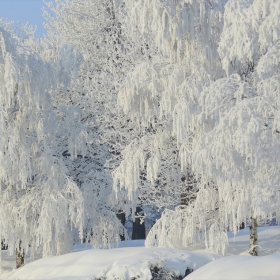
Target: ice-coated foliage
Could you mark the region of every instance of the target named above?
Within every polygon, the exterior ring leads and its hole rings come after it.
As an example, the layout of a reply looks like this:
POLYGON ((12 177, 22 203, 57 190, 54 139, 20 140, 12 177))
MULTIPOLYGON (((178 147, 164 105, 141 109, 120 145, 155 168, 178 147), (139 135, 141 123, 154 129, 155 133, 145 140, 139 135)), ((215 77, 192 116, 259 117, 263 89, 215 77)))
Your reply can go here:
MULTIPOLYGON (((78 185, 83 194, 85 210, 84 215, 84 240, 91 243, 95 248, 115 246, 120 238, 120 234, 124 236, 124 228, 116 216, 116 212, 122 210, 117 200, 111 195, 112 187, 111 168, 118 162, 119 150, 125 148, 123 142, 126 137, 127 120, 118 116, 116 102, 118 85, 123 78, 131 57, 124 43, 125 35, 121 33, 119 21, 122 10, 117 1, 57 1, 48 5, 53 13, 49 14, 45 11, 45 16, 48 21, 48 38, 52 40, 53 47, 62 44, 68 44, 81 54, 83 60, 77 76, 71 85, 57 93, 54 101, 58 111, 61 130, 65 130, 65 123, 68 118, 72 119, 71 127, 77 123, 82 124, 87 144, 84 150, 79 152, 74 160, 71 160, 73 153, 66 142, 71 138, 63 132, 60 144, 61 151, 64 155, 63 159, 69 171, 69 175, 78 185), (73 119, 71 111, 78 117, 78 121, 73 119)), ((73 136, 78 137, 74 131, 73 136)))
MULTIPOLYGON (((138 126, 144 137, 140 135, 138 144, 125 153, 124 162, 113 172, 115 191, 121 184, 121 189, 127 189, 130 196, 135 198, 142 197, 142 203, 148 203, 152 194, 155 201, 160 201, 156 206, 173 207, 183 202, 187 204, 188 199, 183 199, 188 191, 193 196, 195 185, 194 181, 186 183, 186 177, 190 178, 192 173, 192 167, 187 157, 191 152, 196 141, 205 127, 197 125, 201 118, 201 107, 199 103, 200 93, 205 85, 209 84, 212 77, 220 76, 223 72, 217 52, 219 34, 222 32, 222 26, 223 1, 126 1, 126 7, 128 14, 124 29, 129 29, 148 42, 146 51, 151 53, 148 58, 143 57, 142 61, 135 65, 134 70, 128 74, 119 91, 118 104, 120 111, 130 117, 138 126), (131 168, 130 161, 134 154, 144 154, 144 167, 131 168), (141 176, 145 178, 145 182, 139 178, 134 179, 137 169, 141 170, 141 176), (124 180, 119 178, 126 176, 124 180)), ((133 202, 132 208, 138 203, 133 202)))
MULTIPOLYGON (((151 231, 145 243, 149 246, 155 244, 162 246, 186 246, 196 241, 198 232, 203 233, 206 247, 225 253, 226 237, 225 232, 229 229, 234 232, 238 230, 241 223, 252 217, 264 219, 279 211, 278 205, 279 179, 277 172, 279 161, 279 118, 279 76, 278 1, 242 1, 148 1, 126 2, 132 16, 129 22, 146 38, 152 38, 150 44, 159 50, 150 60, 137 65, 127 78, 120 91, 118 103, 123 112, 135 120, 144 135, 143 139, 147 139, 144 131, 151 127, 155 130, 151 138, 158 139, 161 131, 172 132, 173 142, 176 142, 178 156, 175 162, 180 166, 182 176, 191 170, 194 175, 193 188, 190 196, 195 196, 186 207, 178 207, 173 214, 170 210, 164 212, 151 231), (177 219, 183 229, 178 231, 177 219), (188 218, 179 218, 188 214, 188 218)), ((124 160, 114 173, 120 180, 114 183, 127 189, 130 200, 134 191, 136 198, 143 190, 143 185, 134 173, 139 171, 147 173, 150 188, 164 189, 175 188, 171 185, 153 183, 163 177, 158 168, 167 164, 161 155, 171 147, 160 141, 155 145, 148 141, 139 141, 126 152, 124 160), (137 155, 143 156, 144 151, 144 170, 137 160, 137 155)), ((170 176, 173 170, 166 170, 164 177, 170 176)))
POLYGON ((216 49, 217 39, 221 31, 222 25, 222 17, 224 4, 227 0, 204 1, 200 0, 174 0, 170 1, 166 0, 158 0, 152 1, 146 0, 136 1, 130 0, 125 2, 125 6, 127 7, 129 24, 138 29, 142 34, 150 39, 149 46, 153 43, 161 54, 167 55, 172 62, 178 62, 184 59, 191 60, 195 59, 207 68, 215 70, 216 49))
MULTIPOLYGON (((30 47, 32 40, 27 40, 25 36, 18 37, 9 29, 7 24, 2 22, 0 28, 0 93, 1 97, 0 120, 1 139, 0 144, 0 153, 1 169, 0 173, 1 187, 0 212, 1 236, 9 245, 9 251, 12 255, 21 240, 22 247, 27 251, 31 245, 32 254, 47 256, 70 252, 72 245, 71 227, 75 227, 82 233, 83 219, 83 198, 76 184, 67 175, 67 171, 57 148, 57 143, 58 126, 56 120, 56 115, 53 109, 51 94, 55 91, 58 83, 57 75, 60 70, 50 64, 43 62, 39 54, 30 47)), ((66 74, 71 76, 71 68, 66 74)), ((75 145, 72 141, 71 146, 75 145)))
POLYGON ((213 66, 219 64, 216 51, 217 47, 217 38, 221 31, 222 25, 222 14, 223 8, 222 1, 213 3, 200 1, 137 1, 128 1, 127 5, 131 15, 129 19, 136 29, 148 38, 153 38, 149 44, 150 48, 154 47, 158 51, 149 60, 137 65, 132 73, 129 73, 119 95, 118 103, 121 109, 139 122, 142 127, 147 127, 161 121, 169 125, 165 128, 170 131, 172 113, 177 120, 174 126, 174 133, 180 137, 176 140, 182 144, 182 139, 186 136, 178 131, 177 126, 188 128, 192 123, 193 115, 199 112, 198 98, 203 86, 209 81, 210 75, 216 75, 213 71, 207 71, 214 67, 216 72, 221 69, 213 66), (184 47, 180 52, 180 60, 174 57, 177 52, 171 45, 180 45, 184 47), (179 118, 183 115, 178 112, 189 115, 183 121, 179 118), (206 27, 205 22, 211 22, 206 27), (211 66, 202 63, 211 63, 211 66), (187 89, 190 94, 185 94, 187 89), (207 53, 208 59, 204 58, 207 53))
POLYGON ((261 0, 257 0, 237 1, 231 0, 225 5, 224 24, 223 33, 222 33, 218 51, 222 61, 223 67, 229 75, 236 72, 241 75, 247 76, 253 70, 261 56, 266 54, 266 53, 275 43, 279 42, 280 31, 279 16, 279 1, 261 0))

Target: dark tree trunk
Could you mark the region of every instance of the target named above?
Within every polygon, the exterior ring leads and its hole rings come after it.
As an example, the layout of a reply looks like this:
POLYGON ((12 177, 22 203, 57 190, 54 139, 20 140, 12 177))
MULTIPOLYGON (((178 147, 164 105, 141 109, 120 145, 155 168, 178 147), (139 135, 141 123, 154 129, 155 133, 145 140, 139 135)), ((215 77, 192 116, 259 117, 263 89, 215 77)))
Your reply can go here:
POLYGON ((6 242, 3 240, 1 242, 1 250, 7 250, 8 249, 8 245, 4 243, 6 242))
POLYGON ((257 223, 257 219, 251 217, 250 226, 250 244, 249 253, 253 256, 258 256, 258 249, 257 251, 258 243, 258 238, 257 223))
POLYGON ((242 229, 245 229, 245 224, 246 223, 242 222, 239 227, 240 231, 242 229))
MULTIPOLYGON (((125 220, 126 222, 125 214, 123 213, 120 213, 116 214, 118 219, 120 220, 123 226, 125 226, 125 220)), ((124 235, 120 235, 121 242, 122 241, 126 240, 125 239, 125 236, 124 235)))
MULTIPOLYGON (((135 218, 135 221, 133 222, 132 239, 133 240, 144 239, 146 238, 145 233, 145 226, 144 221, 141 225, 140 221, 141 222, 140 218, 135 218)), ((137 207, 136 210, 136 215, 142 211, 143 210, 139 207, 137 207)))
POLYGON ((22 251, 21 244, 21 240, 19 243, 19 247, 20 248, 16 249, 16 268, 18 268, 24 265, 24 255, 25 257, 24 248, 22 251))
POLYGON ((188 206, 190 202, 196 199, 196 194, 195 187, 196 183, 194 174, 191 171, 189 167, 185 176, 184 174, 181 178, 181 189, 180 200, 181 200, 180 204, 183 205, 188 206))

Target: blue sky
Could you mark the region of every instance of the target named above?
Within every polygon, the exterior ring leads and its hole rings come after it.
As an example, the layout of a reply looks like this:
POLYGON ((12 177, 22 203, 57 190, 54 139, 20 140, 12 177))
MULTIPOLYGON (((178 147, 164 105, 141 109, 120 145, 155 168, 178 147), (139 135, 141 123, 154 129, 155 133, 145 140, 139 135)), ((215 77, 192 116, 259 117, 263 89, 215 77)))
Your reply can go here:
POLYGON ((42 12, 41 8, 44 6, 44 2, 41 0, 0 0, 0 17, 5 19, 12 20, 16 23, 19 22, 21 26, 27 22, 31 25, 37 26, 36 37, 42 37, 45 32, 43 25, 44 20, 42 16, 42 12))

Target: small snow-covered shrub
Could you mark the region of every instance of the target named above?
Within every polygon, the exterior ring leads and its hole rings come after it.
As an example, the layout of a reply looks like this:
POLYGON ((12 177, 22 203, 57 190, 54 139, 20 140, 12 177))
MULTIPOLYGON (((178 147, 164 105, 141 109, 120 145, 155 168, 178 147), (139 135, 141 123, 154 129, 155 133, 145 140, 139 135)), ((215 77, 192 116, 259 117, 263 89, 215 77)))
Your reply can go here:
POLYGON ((173 272, 164 267, 160 266, 162 265, 156 266, 158 265, 152 265, 150 268, 152 276, 151 280, 181 280, 188 275, 193 272, 193 269, 192 269, 188 267, 187 268, 185 272, 185 274, 183 277, 182 275, 176 276, 175 272, 173 272))

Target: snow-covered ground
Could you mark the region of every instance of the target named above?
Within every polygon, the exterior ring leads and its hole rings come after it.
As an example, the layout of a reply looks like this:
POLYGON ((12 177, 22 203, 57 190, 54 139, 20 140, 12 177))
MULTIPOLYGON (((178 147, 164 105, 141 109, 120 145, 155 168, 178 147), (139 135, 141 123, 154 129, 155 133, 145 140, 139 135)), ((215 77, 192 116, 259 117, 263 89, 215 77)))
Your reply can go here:
POLYGON ((197 270, 185 278, 187 280, 235 280, 239 279, 250 280, 276 280, 280 279, 280 226, 275 226, 271 227, 258 227, 259 247, 259 253, 260 257, 252 257, 245 253, 248 247, 249 233, 248 229, 241 230, 235 238, 230 232, 229 237, 229 246, 227 252, 227 256, 211 262, 197 270))
MULTIPOLYGON (((123 247, 109 250, 96 250, 90 249, 71 253, 55 257, 41 259, 12 272, 10 276, 4 275, 6 278, 13 279, 69 279, 93 279, 96 277, 106 276, 106 279, 121 279, 130 280, 134 277, 137 279, 151 279, 150 267, 152 264, 164 267, 174 272, 177 276, 185 274, 186 267, 193 267, 196 269, 219 257, 219 255, 207 252, 191 252, 180 250, 157 248, 131 247, 126 247, 122 244, 123 247)), ((127 245, 134 245, 128 242, 127 245)))
POLYGON ((273 255, 257 257, 247 256, 228 256, 214 261, 206 265, 195 271, 185 278, 187 280, 248 280, 280 280, 280 254, 273 254, 273 255))
MULTIPOLYGON (((97 277, 105 276, 109 280, 113 279, 130 280, 134 277, 137 279, 151 279, 150 265, 162 266, 173 272, 176 275, 184 275, 187 266, 196 270, 184 279, 193 279, 280 279, 280 227, 276 226, 272 227, 259 227, 259 249, 261 257, 256 257, 246 256, 246 251, 248 247, 249 233, 248 229, 243 230, 235 237, 229 233, 229 246, 226 258, 213 253, 202 250, 204 248, 198 246, 187 250, 180 250, 160 248, 143 248, 144 241, 133 241, 121 242, 119 248, 108 250, 94 250, 87 247, 79 246, 75 247, 73 253, 55 257, 41 259, 30 263, 19 269, 7 272, 1 275, 0 279, 73 279, 77 280, 86 279, 93 279, 97 277)), ((8 258, 3 251, 4 263, 4 269, 10 270, 14 262, 14 258, 8 258)))

